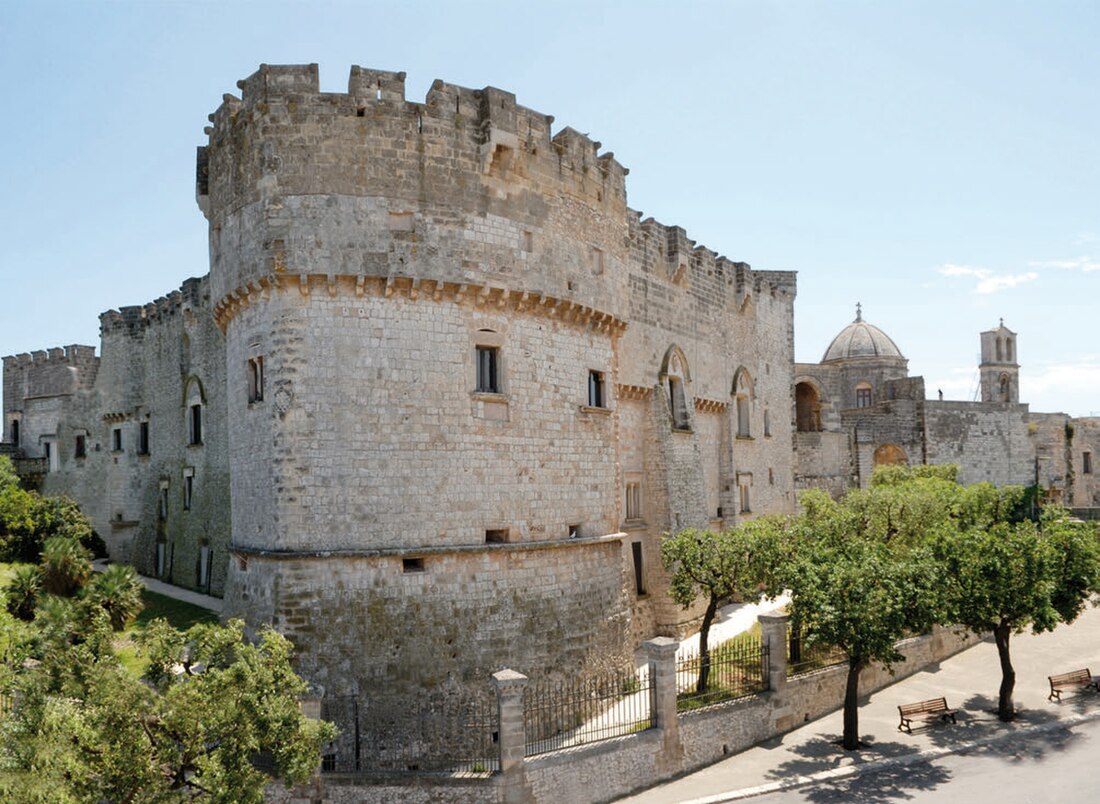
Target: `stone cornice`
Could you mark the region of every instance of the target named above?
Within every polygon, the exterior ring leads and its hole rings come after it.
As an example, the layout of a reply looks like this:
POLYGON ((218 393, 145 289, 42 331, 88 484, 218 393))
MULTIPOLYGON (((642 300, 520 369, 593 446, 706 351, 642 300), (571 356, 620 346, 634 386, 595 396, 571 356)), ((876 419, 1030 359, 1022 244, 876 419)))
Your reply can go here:
POLYGON ((305 297, 315 294, 326 294, 330 297, 362 298, 366 295, 389 298, 396 295, 414 300, 422 298, 482 308, 492 308, 536 315, 610 334, 620 334, 627 326, 626 322, 609 313, 580 303, 534 291, 517 290, 471 282, 465 283, 399 276, 373 277, 362 275, 342 275, 277 273, 264 276, 226 294, 213 308, 214 318, 222 332, 226 331, 229 321, 242 310, 270 297, 274 293, 298 292, 305 297))

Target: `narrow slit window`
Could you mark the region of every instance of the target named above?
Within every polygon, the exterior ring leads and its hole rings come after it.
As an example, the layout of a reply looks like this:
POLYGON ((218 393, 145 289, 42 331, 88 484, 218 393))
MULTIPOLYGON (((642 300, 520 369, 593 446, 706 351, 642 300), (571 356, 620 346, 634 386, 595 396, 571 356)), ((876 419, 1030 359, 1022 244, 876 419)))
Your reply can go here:
POLYGON ((114 452, 118 452, 122 451, 122 433, 121 428, 114 428, 112 431, 112 449, 114 452))
POLYGON ((192 509, 194 485, 194 470, 189 468, 184 470, 183 485, 183 509, 188 510, 192 509))
POLYGON ((1093 470, 1092 467, 1092 461, 1091 452, 1087 451, 1082 453, 1082 470, 1083 474, 1091 474, 1093 470))
POLYGON ((82 434, 78 434, 75 437, 74 458, 80 458, 86 458, 86 437, 82 434))
POLYGON ((191 445, 200 445, 203 443, 202 422, 202 404, 193 404, 190 408, 189 425, 190 423, 189 433, 191 445))
POLYGON ((139 436, 138 453, 142 455, 147 455, 150 453, 149 430, 149 422, 141 422, 139 425, 139 436))
POLYGON ((264 397, 264 376, 263 357, 259 356, 248 360, 247 369, 248 402, 251 403, 262 401, 264 397))

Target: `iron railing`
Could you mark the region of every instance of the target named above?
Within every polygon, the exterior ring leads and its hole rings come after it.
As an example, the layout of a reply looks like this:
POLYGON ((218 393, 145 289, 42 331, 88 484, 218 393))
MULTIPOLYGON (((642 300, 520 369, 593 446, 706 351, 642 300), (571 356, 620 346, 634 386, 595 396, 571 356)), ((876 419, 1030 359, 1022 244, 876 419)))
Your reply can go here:
POLYGON ((499 768, 499 717, 496 697, 491 689, 428 696, 396 703, 391 700, 354 696, 325 697, 322 702, 322 718, 335 722, 340 729, 337 739, 322 752, 322 772, 347 773, 408 772, 489 773, 499 768))
POLYGON ((746 635, 710 648, 708 666, 704 667, 704 660, 697 649, 681 653, 676 660, 677 706, 678 711, 687 711, 756 694, 768 689, 769 650, 759 637, 746 635))
POLYGON ((647 667, 639 671, 613 672, 581 679, 528 685, 524 693, 525 754, 532 755, 632 734, 654 727, 651 675, 647 667))
POLYGON ((788 677, 805 674, 813 671, 846 663, 848 659, 846 652, 839 647, 815 641, 811 638, 807 629, 791 628, 788 637, 788 652, 787 673, 788 677))

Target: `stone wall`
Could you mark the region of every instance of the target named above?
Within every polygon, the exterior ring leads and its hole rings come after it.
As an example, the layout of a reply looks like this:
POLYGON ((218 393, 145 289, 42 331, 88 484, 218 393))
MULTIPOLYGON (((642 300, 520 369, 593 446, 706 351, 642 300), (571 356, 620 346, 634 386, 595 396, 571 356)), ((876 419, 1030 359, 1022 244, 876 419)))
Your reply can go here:
POLYGON ((996 485, 1014 484, 1029 485, 1034 482, 1034 452, 1028 435, 1028 408, 1025 404, 955 402, 927 401, 925 405, 925 417, 928 436, 927 464, 958 464, 961 468, 959 479, 960 483, 990 482, 996 485))

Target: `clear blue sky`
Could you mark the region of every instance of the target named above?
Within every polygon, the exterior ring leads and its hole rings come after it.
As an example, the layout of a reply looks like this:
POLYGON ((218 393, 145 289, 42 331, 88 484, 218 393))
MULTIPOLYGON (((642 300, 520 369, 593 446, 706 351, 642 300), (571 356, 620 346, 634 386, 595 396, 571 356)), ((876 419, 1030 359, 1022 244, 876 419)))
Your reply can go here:
POLYGON ((979 332, 1004 321, 1020 334, 1021 398, 1037 410, 1100 414, 1100 160, 1100 2, 838 0, 834 2, 438 2, 67 2, 0 0, 0 72, 4 77, 0 172, 0 355, 77 342, 98 345, 98 313, 121 305, 145 303, 208 271, 205 222, 194 202, 194 154, 208 115, 259 63, 320 63, 322 89, 344 92, 351 64, 407 71, 408 97, 421 101, 434 78, 476 88, 492 85, 514 92, 519 102, 589 134, 629 168, 628 203, 663 222, 684 226, 695 241, 759 269, 797 269, 796 358, 815 362, 862 301, 865 318, 891 335, 934 394, 962 400, 973 395, 979 332))

